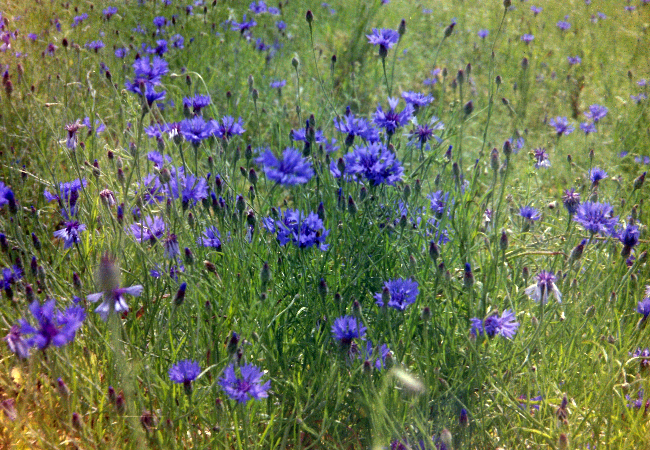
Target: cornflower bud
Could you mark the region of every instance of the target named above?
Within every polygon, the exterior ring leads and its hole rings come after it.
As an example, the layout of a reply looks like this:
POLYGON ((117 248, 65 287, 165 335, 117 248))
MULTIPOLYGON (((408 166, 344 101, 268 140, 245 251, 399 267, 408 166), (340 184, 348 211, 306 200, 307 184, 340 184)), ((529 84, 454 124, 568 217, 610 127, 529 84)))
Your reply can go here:
POLYGON ((326 282, 323 278, 321 278, 318 285, 317 289, 319 294, 322 299, 325 299, 329 291, 328 286, 326 282))
POLYGON ((439 256, 439 251, 438 247, 435 242, 435 241, 431 240, 429 246, 429 255, 431 259, 435 262, 436 262, 439 256))
POLYGON ((501 234, 499 245, 500 245, 500 249, 505 252, 507 250, 509 242, 508 241, 508 235, 504 229, 502 229, 501 234))
POLYGON ((306 20, 310 27, 311 29, 311 25, 314 19, 314 16, 311 10, 307 10, 306 15, 306 20))
POLYGON ((464 280, 464 284, 466 288, 471 288, 474 284, 474 278, 470 263, 466 263, 465 265, 464 280))
POLYGON ((402 19, 398 27, 398 32, 400 39, 405 34, 406 30, 406 23, 405 19, 402 19))
POLYGON ((181 306, 184 301, 187 286, 187 282, 183 282, 179 287, 175 296, 174 300, 174 304, 177 306, 181 306))

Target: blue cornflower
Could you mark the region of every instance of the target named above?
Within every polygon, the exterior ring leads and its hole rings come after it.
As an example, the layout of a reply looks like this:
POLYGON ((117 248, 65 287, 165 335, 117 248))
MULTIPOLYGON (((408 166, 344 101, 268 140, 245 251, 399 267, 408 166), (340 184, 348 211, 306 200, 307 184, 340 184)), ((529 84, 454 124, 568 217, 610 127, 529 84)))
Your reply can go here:
POLYGON ((470 333, 474 336, 479 336, 485 334, 490 338, 500 335, 508 339, 512 339, 515 335, 520 325, 516 320, 515 313, 508 309, 503 312, 499 318, 498 311, 482 320, 478 318, 470 318, 471 326, 470 333))
POLYGON ((180 122, 180 134, 189 142, 196 147, 204 140, 212 136, 213 130, 211 123, 204 120, 202 116, 198 115, 190 119, 185 119, 180 122))
POLYGON ((163 59, 155 55, 151 61, 148 57, 141 57, 134 62, 132 66, 134 70, 135 76, 133 83, 125 82, 127 90, 143 95, 139 86, 148 84, 157 85, 161 84, 162 76, 168 73, 168 63, 163 59))
POLYGON ((539 169, 540 167, 547 168, 551 166, 548 155, 545 148, 537 148, 533 150, 534 152, 534 157, 536 161, 534 167, 539 169))
POLYGON ((167 19, 163 16, 158 16, 153 19, 153 24, 159 29, 167 25, 167 19))
POLYGON ((77 133, 80 128, 84 126, 78 120, 65 126, 67 132, 66 147, 71 150, 75 150, 77 146, 78 142, 78 138, 77 133))
POLYGON ((118 8, 113 6, 112 6, 105 8, 102 12, 103 15, 106 21, 110 20, 110 18, 118 12, 118 8))
POLYGON ((557 116, 559 117, 553 118, 549 121, 549 125, 555 128, 556 132, 558 136, 571 134, 575 129, 575 127, 569 123, 567 117, 563 117, 557 116))
POLYGON ((211 120, 210 123, 212 127, 212 131, 215 136, 219 138, 227 140, 236 135, 242 135, 246 131, 243 127, 244 123, 242 118, 240 117, 236 120, 231 116, 223 116, 221 123, 215 120, 211 120))
POLYGON ((90 16, 86 13, 81 14, 81 15, 74 17, 73 22, 71 25, 73 28, 79 25, 85 21, 90 16))
MULTIPOLYGON (((141 182, 137 184, 138 187, 135 192, 142 196, 141 197, 143 202, 148 204, 151 203, 160 203, 164 198, 164 189, 160 181, 159 177, 153 174, 149 174, 142 178, 141 182)), ((162 166, 158 166, 154 162, 154 167, 162 168, 162 166)))
POLYGON ((265 2, 261 0, 260 0, 256 2, 252 2, 249 7, 250 11, 254 13, 255 14, 262 14, 268 12, 268 8, 265 2))
POLYGON ((578 56, 568 56, 567 59, 570 65, 574 65, 579 64, 582 62, 581 58, 578 56))
POLYGON ((561 303, 561 293, 555 284, 557 279, 553 272, 542 271, 536 276, 537 282, 527 287, 524 292, 532 299, 536 301, 541 301, 543 305, 546 303, 550 294, 554 296, 559 303, 561 303))
POLYGON ((56 300, 52 299, 47 301, 41 306, 37 300, 31 303, 29 307, 31 313, 38 323, 37 327, 32 326, 30 323, 23 319, 19 321, 21 335, 34 335, 25 340, 25 344, 30 347, 37 347, 41 350, 46 349, 50 344, 59 347, 73 341, 77 330, 81 326, 85 316, 85 312, 82 307, 72 306, 61 312, 55 309, 56 300))
POLYGON ((379 45, 379 53, 380 57, 385 58, 387 55, 388 49, 392 48, 399 40, 399 34, 396 30, 388 29, 380 29, 372 28, 372 35, 366 35, 370 44, 379 45))
POLYGON ((574 188, 573 188, 566 190, 562 198, 564 207, 566 208, 570 215, 574 215, 577 211, 580 204, 580 193, 576 192, 574 188))
POLYGON ((354 339, 364 339, 367 328, 362 324, 358 323, 356 318, 352 316, 343 316, 336 319, 335 320, 331 328, 332 333, 334 337, 339 343, 341 345, 348 348, 352 343, 354 339))
POLYGON ((97 41, 92 41, 85 44, 84 46, 89 49, 93 50, 97 53, 99 49, 106 47, 102 40, 95 40, 97 41))
POLYGON ((593 167, 589 172, 589 178, 592 182, 593 185, 598 185, 598 183, 602 180, 607 178, 608 176, 607 172, 606 172, 602 169, 598 167, 593 167))
MULTIPOLYGON (((154 163, 154 168, 161 170, 166 162, 171 164, 172 160, 169 155, 163 155, 156 151, 151 151, 147 153, 147 159, 154 163)), ((148 184, 150 183, 145 183, 148 184)))
POLYGON ((270 83, 270 87, 280 89, 286 85, 286 80, 278 80, 270 83))
POLYGON ((280 219, 264 218, 263 225, 268 232, 276 234, 279 244, 283 246, 290 242, 301 248, 308 248, 316 245, 321 251, 326 251, 329 246, 324 241, 329 234, 329 230, 325 229, 323 222, 316 213, 310 212, 306 217, 300 210, 287 209, 280 219))
POLYGON ((200 202, 208 197, 207 182, 205 178, 195 176, 191 174, 185 175, 183 168, 176 168, 172 173, 171 179, 165 187, 168 196, 172 198, 181 198, 183 208, 191 207, 200 202))
POLYGON ((163 218, 158 216, 153 217, 147 216, 143 222, 135 223, 130 226, 130 230, 135 239, 141 243, 148 241, 154 243, 163 236, 166 227, 163 218))
POLYGON ((584 122, 580 123, 579 128, 587 135, 591 133, 595 133, 598 131, 594 123, 590 122, 584 122))
POLYGON ((556 23, 556 25, 560 30, 565 31, 571 28, 571 24, 565 20, 561 20, 556 23))
POLYGON ((116 57, 121 59, 125 58, 129 51, 129 49, 124 47, 119 47, 115 49, 114 53, 116 57))
POLYGON ((393 353, 386 344, 375 346, 374 347, 372 341, 368 340, 365 347, 360 350, 362 350, 359 354, 359 358, 365 361, 367 361, 372 365, 378 370, 385 368, 386 364, 386 358, 393 353))
POLYGON ((86 225, 82 224, 75 220, 65 223, 65 228, 58 230, 54 232, 54 237, 60 238, 64 240, 64 249, 68 249, 74 244, 78 244, 80 241, 80 234, 86 229, 86 225))
POLYGON ((618 217, 612 217, 613 209, 611 205, 594 202, 585 202, 579 206, 573 220, 579 223, 588 231, 592 233, 610 233, 618 221, 618 217))
POLYGON ((533 6, 530 7, 530 9, 536 17, 539 13, 541 13, 543 9, 542 7, 538 7, 533 5, 533 6))
POLYGON ((106 321, 112 309, 117 313, 130 310, 125 300, 124 295, 127 294, 136 297, 140 296, 144 289, 143 285, 134 285, 126 288, 118 288, 106 293, 103 292, 91 294, 86 297, 89 302, 96 302, 103 297, 103 301, 94 311, 99 314, 102 320, 106 321))
POLYGON ((411 103, 407 103, 404 109, 399 113, 395 111, 399 101, 397 98, 388 98, 390 109, 384 112, 380 103, 378 106, 373 118, 374 123, 381 128, 385 128, 386 132, 389 137, 395 133, 396 129, 407 124, 413 115, 414 109, 411 103))
POLYGON ((251 364, 244 365, 239 367, 240 377, 238 378, 235 372, 235 365, 231 364, 224 370, 223 377, 219 379, 219 384, 225 393, 232 399, 244 404, 252 399, 257 400, 268 397, 268 392, 271 383, 270 380, 263 383, 262 378, 264 374, 258 367, 251 364))
POLYGON ((253 18, 249 21, 246 20, 247 17, 245 13, 243 16, 242 22, 240 23, 233 21, 231 23, 231 30, 234 31, 238 31, 242 34, 249 30, 257 25, 257 23, 253 18))
POLYGON ((263 166, 267 178, 281 185, 290 186, 307 183, 311 179, 314 174, 311 164, 308 160, 302 157, 301 152, 293 148, 286 148, 283 153, 281 161, 267 148, 265 152, 259 157, 255 159, 256 164, 263 166))
POLYGON ((10 330, 10 332, 2 339, 6 341, 10 351, 16 354, 20 358, 25 359, 29 357, 29 346, 21 334, 20 327, 16 325, 13 325, 10 330))
POLYGON ((650 314, 650 285, 646 285, 645 297, 642 301, 638 302, 636 311, 644 316, 642 320, 646 320, 650 314))
POLYGON ((174 259, 180 255, 180 250, 178 241, 176 235, 170 232, 163 241, 164 254, 166 258, 170 259, 174 259))
POLYGON ((414 111, 417 112, 419 108, 427 105, 431 103, 435 98, 431 95, 417 92, 409 91, 402 93, 402 97, 407 104, 411 104, 414 108, 414 111))
POLYGON ((534 35, 530 34, 525 34, 521 36, 521 39, 524 43, 528 44, 534 40, 534 35))
POLYGON ((538 221, 541 217, 540 212, 535 208, 531 206, 522 206, 519 211, 519 215, 524 219, 527 224, 532 225, 536 221, 538 221))
POLYGON ((5 289, 12 284, 14 284, 23 277, 23 270, 19 267, 14 265, 11 269, 9 268, 4 268, 2 272, 2 283, 5 289))
POLYGON ((624 229, 620 230, 616 230, 615 235, 624 246, 624 256, 629 256, 630 250, 638 244, 640 232, 637 226, 630 224, 628 224, 624 229))
POLYGON ((430 206, 434 214, 438 217, 442 217, 449 202, 450 192, 444 192, 440 190, 430 194, 426 197, 430 200, 430 206))
POLYGON ((478 31, 478 35, 481 39, 485 39, 489 34, 489 30, 485 29, 482 29, 478 31))
POLYGON ((336 130, 347 135, 345 141, 346 146, 351 146, 354 141, 354 137, 358 136, 363 138, 366 136, 369 126, 368 122, 362 118, 357 118, 350 112, 348 107, 346 114, 340 119, 334 118, 334 126, 336 130))
POLYGON ((197 240, 197 244, 206 247, 212 247, 221 252, 221 245, 222 245, 220 233, 216 226, 208 226, 203 233, 203 237, 199 237, 197 240))
POLYGON ((585 112, 584 115, 586 118, 593 120, 594 123, 597 123, 606 116, 608 112, 608 108, 597 104, 589 105, 589 111, 585 112))
POLYGON ((191 391, 192 382, 197 378, 201 371, 199 363, 193 360, 188 359, 179 361, 170 368, 168 374, 169 378, 172 382, 184 385, 185 390, 188 395, 191 391))
POLYGON ((443 140, 434 132, 444 129, 444 124, 436 116, 432 116, 428 124, 419 125, 414 118, 415 128, 407 134, 413 141, 411 142, 417 142, 423 147, 427 142, 433 138, 440 144, 443 140))
POLYGON ((381 143, 372 143, 367 146, 356 146, 353 151, 345 155, 346 171, 347 174, 363 176, 373 185, 387 184, 393 185, 397 182, 402 180, 403 168, 395 155, 391 152, 381 143))
POLYGON ((211 99, 209 95, 203 95, 197 94, 193 97, 187 97, 183 98, 183 106, 189 109, 191 108, 193 113, 200 114, 201 110, 206 107, 211 103, 211 99))
POLYGON ((97 135, 105 131, 106 127, 101 121, 97 119, 93 125, 89 117, 85 117, 81 122, 82 125, 85 126, 88 131, 89 136, 93 132, 97 135))
POLYGON ((403 311, 411 304, 415 302, 417 295, 419 294, 418 283, 409 278, 410 279, 396 279, 390 280, 384 283, 384 291, 376 293, 374 296, 377 305, 381 307, 388 306, 403 311), (383 296, 385 296, 385 292, 387 289, 389 296, 387 305, 385 305, 383 296))
POLYGON ((0 182, 0 208, 9 203, 10 199, 14 198, 14 196, 13 192, 10 187, 5 185, 1 180, 0 182))
POLYGON ((278 30, 278 31, 282 31, 286 30, 287 26, 285 22, 281 20, 278 21, 277 20, 275 24, 278 30))
POLYGON ((145 100, 150 109, 154 102, 164 100, 166 96, 166 91, 157 92, 154 86, 150 84, 146 84, 144 94, 140 94, 145 100))
POLYGON ((172 42, 172 47, 179 49, 184 49, 184 38, 183 36, 179 34, 175 34, 170 38, 171 44, 172 42))
POLYGON ((637 348, 637 349, 634 353, 630 353, 630 356, 632 356, 639 359, 640 360, 640 364, 639 364, 641 368, 646 368, 650 367, 650 349, 648 348, 643 349, 639 348, 637 348))

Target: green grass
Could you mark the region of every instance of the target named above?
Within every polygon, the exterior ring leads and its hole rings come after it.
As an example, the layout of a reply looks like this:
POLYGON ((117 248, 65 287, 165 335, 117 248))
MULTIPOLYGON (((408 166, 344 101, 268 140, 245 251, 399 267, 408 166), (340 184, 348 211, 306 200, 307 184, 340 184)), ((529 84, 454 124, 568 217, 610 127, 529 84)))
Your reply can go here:
POLYGON ((139 448, 332 449, 389 448, 393 441, 432 449, 450 431, 455 449, 562 448, 562 436, 568 437, 569 448, 646 449, 649 433, 646 409, 627 406, 647 384, 648 368, 632 352, 648 347, 648 331, 636 308, 648 284, 646 184, 635 190, 633 181, 648 168, 642 158, 650 155, 648 99, 636 103, 630 96, 649 92, 636 82, 648 77, 647 4, 626 12, 624 2, 545 1, 538 16, 522 1, 506 12, 501 2, 437 2, 433 5, 404 2, 287 2, 280 16, 259 15, 250 42, 223 22, 242 19, 249 3, 216 1, 186 13, 183 3, 114 4, 120 9, 108 22, 101 17, 107 3, 4 5, 5 32, 20 31, 0 57, 14 89, 1 91, 0 179, 15 192, 19 210, 0 209, 0 230, 9 242, 0 255, 3 268, 22 262, 24 275, 0 303, 0 327, 4 336, 22 317, 34 323, 28 308, 29 287, 41 303, 52 297, 62 309, 78 296, 87 316, 70 345, 36 350, 25 360, 0 345, 0 432, 0 448, 139 448), (389 90, 395 98, 407 90, 432 94, 436 100, 417 114, 421 125, 436 115, 446 126, 421 159, 419 146, 407 145, 410 124, 389 139, 405 173, 395 187, 335 179, 328 166, 346 154, 345 136, 333 127, 349 105, 354 114, 371 120, 379 103, 385 112, 389 90), (307 184, 289 187, 274 184, 246 150, 269 146, 277 156, 291 144, 290 130, 301 130, 312 114, 317 129, 342 147, 330 156, 315 144, 307 155, 316 175, 307 184), (227 141, 211 137, 197 146, 168 137, 158 143, 143 132, 151 124, 183 121, 182 99, 198 93, 212 96, 203 117, 241 116, 246 132, 227 141), (139 183, 146 174, 160 175, 146 155, 160 150, 173 160, 165 164, 208 179, 209 190, 225 199, 227 208, 213 206, 210 199, 187 208, 177 199, 146 204, 139 183), (641 231, 634 262, 627 266, 618 238, 591 234, 570 218, 562 204, 563 191, 575 187, 583 199, 612 204, 620 225, 632 218, 641 231), (143 110, 140 98, 124 86, 133 79, 132 62, 141 45, 183 34, 185 49, 168 48, 169 73, 162 80, 166 105, 143 110), (275 209, 315 211, 322 203, 328 250, 282 246, 262 225, 275 209), (121 286, 143 285, 141 297, 127 297, 130 313, 101 320, 86 296, 102 290, 103 279, 95 273, 104 254, 112 255, 121 271, 121 286), (350 314, 367 327, 366 338, 393 351, 381 370, 342 349, 331 334, 335 319, 350 314), (271 386, 268 398, 238 404, 226 395, 218 382, 231 362, 260 366, 271 386), (56 202, 46 202, 43 190, 59 194, 58 183, 85 177, 77 219, 88 228, 68 250, 53 234, 65 221, 56 202), (137 243, 130 230, 133 206, 145 217, 160 216, 182 250, 178 263, 165 258, 163 242, 137 243), (389 279, 410 278, 419 283, 418 300, 403 311, 378 308, 373 297, 389 279), (514 339, 471 336, 469 319, 512 309, 520 326, 514 339), (542 305, 523 293, 541 270, 554 271, 563 299, 542 305), (396 28, 404 17, 407 31, 383 62, 365 36, 374 28, 396 28), (169 367, 183 359, 196 359, 202 368, 190 395, 168 378, 169 367), (76 150, 66 148, 66 125, 85 117, 107 126, 98 136, 81 128, 76 150), (595 133, 585 135, 577 126, 592 103, 610 108, 595 133), (450 192, 450 201, 435 227, 429 193, 450 192), (197 245, 207 225, 221 231, 222 250, 197 245), (560 138, 548 122, 566 115, 577 130, 560 138), (123 221, 99 196, 107 188, 125 208, 123 221), (433 233, 446 228, 450 241, 439 245, 436 259, 428 252, 433 233), (539 208, 541 219, 528 226, 518 214, 521 206, 539 208), (165 33, 154 35, 153 17, 177 15, 165 33), (534 168, 533 148, 546 148, 552 167, 534 168), (594 166, 606 169, 609 177, 594 187, 587 174, 594 166), (504 141, 523 137, 524 148, 506 158, 504 141), (255 37, 282 45, 271 53, 254 49, 255 37), (590 239, 581 259, 573 262, 569 256, 582 239, 590 239), (121 410, 109 396, 109 385, 126 400, 121 410), (107 45, 96 53, 83 45, 99 38, 107 45), (174 301, 181 283, 188 283, 183 303, 174 301), (567 15, 572 28, 562 32, 555 24, 567 15), (433 69, 442 69, 435 84, 425 84, 433 69), (114 57, 117 47, 131 48, 125 59, 114 57), (74 28, 70 24, 83 12, 90 17, 74 28), (471 264, 474 283, 468 282, 464 264, 471 264), (469 412, 467 425, 458 421, 462 408, 469 412), (536 36, 528 46, 520 38, 526 32, 536 36), (582 63, 570 66, 567 56, 580 56, 582 63), (260 178, 253 184, 247 176, 252 167, 260 178), (280 94, 271 81, 287 80, 280 94), (444 33, 454 17, 457 23, 449 37, 444 33), (310 8, 315 18, 310 27, 304 16, 310 8), (283 33, 274 26, 277 19, 287 22, 283 33), (58 389, 58 378, 67 385, 69 396, 58 389), (261 275, 266 262, 271 273, 268 282, 261 275), (492 170, 493 148, 498 152, 498 165, 492 170), (481 28, 490 30, 485 40, 476 35, 481 28), (244 209, 237 210, 236 195, 243 197, 244 209), (149 30, 145 35, 132 30, 139 24, 149 30), (49 42, 58 47, 52 56, 46 53, 49 42), (591 21, 600 10, 608 18, 591 21), (40 269, 31 273, 32 256, 40 269), (557 411, 566 395, 566 411, 557 411), (241 340, 229 346, 234 332, 241 340), (110 80, 99 65, 108 65, 110 80))

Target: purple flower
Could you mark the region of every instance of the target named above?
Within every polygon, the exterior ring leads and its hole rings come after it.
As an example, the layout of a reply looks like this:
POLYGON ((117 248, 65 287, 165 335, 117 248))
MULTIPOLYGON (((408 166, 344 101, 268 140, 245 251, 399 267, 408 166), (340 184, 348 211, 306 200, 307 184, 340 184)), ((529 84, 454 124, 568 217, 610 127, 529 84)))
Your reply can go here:
POLYGON ((73 22, 70 26, 74 28, 80 24, 89 17, 87 13, 84 13, 80 15, 75 17, 74 16, 73 22))
POLYGON ((85 47, 89 49, 93 50, 96 52, 100 49, 105 47, 105 44, 100 40, 95 40, 97 41, 92 41, 85 44, 85 47))
POLYGON ((165 187, 168 196, 172 198, 181 198, 183 208, 186 209, 193 206, 197 203, 208 197, 207 181, 203 178, 198 178, 191 174, 185 175, 182 167, 174 170, 170 181, 165 187))
POLYGON ((544 304, 546 304, 549 294, 553 295, 558 302, 561 303, 561 293, 555 284, 556 278, 553 272, 542 271, 536 276, 537 280, 537 283, 533 284, 526 288, 524 292, 532 299, 539 302, 540 301, 544 304))
POLYGON ((580 64, 582 60, 581 59, 579 56, 568 56, 567 59, 570 65, 573 65, 580 64))
POLYGON ((646 320, 650 314, 650 285, 648 285, 647 287, 646 285, 646 290, 645 294, 646 296, 642 301, 638 302, 637 308, 636 310, 638 313, 643 315, 643 320, 646 320))
POLYGON ((638 244, 640 232, 637 226, 631 224, 627 224, 625 228, 621 230, 616 230, 615 236, 623 245, 628 250, 634 247, 638 244))
POLYGON ((255 159, 256 164, 263 166, 267 178, 281 185, 290 186, 307 183, 314 174, 314 172, 309 161, 303 158, 300 152, 293 148, 286 148, 283 153, 281 161, 267 148, 265 152, 259 157, 255 159))
POLYGON ((585 112, 584 115, 586 118, 593 120, 594 123, 597 123, 606 116, 608 112, 608 108, 597 104, 594 104, 589 106, 589 111, 585 112))
POLYGON ((125 300, 124 295, 127 294, 135 297, 139 297, 144 289, 143 285, 134 285, 134 286, 123 288, 117 288, 109 292, 103 292, 91 294, 86 297, 89 302, 96 302, 103 297, 103 301, 94 311, 99 314, 102 320, 106 321, 112 309, 117 313, 129 311, 129 308, 125 300))
POLYGON ((534 151, 534 157, 536 161, 534 167, 537 169, 541 167, 546 168, 550 167, 550 163, 548 155, 545 148, 535 148, 534 151))
POLYGON ((533 222, 538 221, 541 217, 540 213, 536 208, 529 206, 524 206, 519 209, 519 214, 528 224, 532 224, 533 222))
POLYGON ((186 359, 188 360, 182 360, 173 365, 169 370, 168 374, 171 381, 175 383, 189 385, 197 378, 201 371, 199 363, 197 361, 186 359))
POLYGON ((352 343, 354 339, 363 339, 366 332, 366 327, 357 323, 357 319, 352 316, 343 316, 338 318, 337 318, 331 328, 332 333, 335 339, 344 347, 349 347, 352 343))
POLYGON ((249 7, 250 11, 254 13, 255 14, 260 14, 268 12, 268 8, 265 2, 261 0, 257 1, 259 2, 252 2, 249 7))
POLYGON ((114 53, 116 57, 121 59, 126 57, 127 53, 128 55, 129 50, 128 48, 120 47, 115 49, 114 53))
POLYGON ((208 226, 203 233, 203 237, 199 237, 197 240, 197 244, 206 247, 211 247, 215 248, 219 251, 221 251, 221 245, 220 232, 216 226, 208 226))
POLYGON ((163 236, 166 227, 163 218, 158 216, 153 217, 147 216, 143 222, 135 223, 130 226, 130 230, 135 239, 141 243, 148 241, 153 243, 163 236))
POLYGON ((594 123, 590 122, 584 122, 580 123, 579 128, 587 135, 591 133, 595 133, 597 132, 597 128, 596 128, 594 123))
POLYGON ((415 302, 418 294, 419 294, 418 283, 409 278, 410 279, 398 279, 390 280, 384 283, 384 291, 376 293, 374 296, 377 305, 381 307, 385 306, 383 297, 386 290, 388 291, 389 297, 387 306, 403 311, 411 304, 415 302))
POLYGON ((31 303, 29 307, 31 313, 38 323, 37 327, 32 326, 30 323, 23 319, 19 321, 21 335, 34 335, 26 340, 25 344, 30 347, 37 347, 42 350, 46 349, 50 344, 59 347, 73 341, 77 330, 81 325, 85 317, 85 310, 81 307, 72 306, 61 312, 55 309, 55 300, 53 299, 47 301, 41 306, 37 300, 31 303))
POLYGON ((110 20, 110 18, 118 12, 118 8, 113 6, 112 6, 105 8, 102 12, 103 15, 106 21, 110 20))
POLYGON ((606 172, 602 169, 598 167, 595 167, 590 170, 588 175, 593 185, 598 185, 598 183, 602 180, 607 178, 608 176, 607 172, 606 172))
POLYGON ((539 13, 541 13, 543 9, 544 8, 532 5, 530 8, 530 9, 536 17, 539 13))
POLYGON ((379 55, 383 58, 385 58, 389 49, 393 47, 399 40, 399 34, 396 30, 388 29, 380 29, 372 28, 372 35, 366 35, 370 44, 377 45, 379 46, 379 55))
POLYGON ((470 318, 471 326, 470 333, 474 336, 479 336, 485 333, 490 338, 500 335, 508 339, 512 339, 515 335, 520 325, 516 320, 515 314, 510 310, 505 310, 499 318, 498 311, 487 317, 482 321, 477 318, 470 318))
POLYGON ((125 85, 128 90, 142 95, 139 86, 149 84, 156 86, 161 84, 162 76, 168 73, 168 63, 163 59, 155 55, 151 61, 148 57, 141 57, 134 62, 132 66, 134 70, 135 76, 133 84, 127 81, 125 85))
POLYGON ((374 123, 381 128, 385 128, 388 136, 392 136, 399 127, 406 125, 413 115, 414 109, 411 103, 407 102, 406 106, 401 112, 397 113, 394 109, 398 106, 399 99, 395 98, 388 98, 388 102, 390 107, 388 111, 384 112, 380 104, 378 106, 373 118, 374 123))
POLYGON ((236 122, 232 116, 224 116, 221 123, 215 120, 213 120, 210 122, 213 128, 213 132, 216 137, 223 139, 229 139, 235 135, 242 135, 246 131, 243 127, 243 118, 239 117, 236 122))
POLYGON ((549 125, 555 128, 556 132, 558 136, 571 134, 575 129, 573 125, 569 124, 567 117, 563 117, 557 116, 559 117, 553 118, 549 121, 549 125))
POLYGON ((171 42, 173 47, 179 49, 184 49, 184 37, 179 34, 175 34, 177 35, 173 35, 170 39, 171 42))
POLYGON ((592 233, 610 233, 618 221, 618 217, 612 217, 613 209, 611 205, 594 202, 585 202, 579 206, 573 220, 579 223, 588 231, 592 233))
POLYGON ((478 31, 478 35, 481 39, 485 39, 489 34, 489 30, 485 29, 482 29, 478 31))
POLYGON ((86 229, 86 225, 82 224, 77 221, 71 221, 65 223, 65 228, 58 230, 54 232, 54 237, 60 238, 64 240, 64 249, 68 249, 74 244, 78 244, 80 241, 80 234, 86 229))
POLYGON ((14 198, 14 196, 13 192, 10 187, 6 186, 1 180, 0 182, 0 208, 5 207, 3 206, 7 204, 11 201, 10 200, 14 198))
POLYGON ((562 197, 564 207, 566 208, 570 215, 574 215, 577 211, 580 204, 580 194, 573 188, 570 189, 565 191, 563 198, 562 197))
POLYGON ((364 138, 367 134, 369 126, 366 120, 362 118, 357 118, 350 112, 348 106, 345 116, 341 119, 334 118, 334 126, 336 130, 347 135, 345 142, 347 146, 351 146, 354 141, 354 137, 358 136, 364 138))
POLYGON ((257 23, 253 18, 249 21, 246 20, 247 17, 245 13, 243 16, 242 22, 240 23, 233 21, 231 23, 231 30, 234 31, 238 31, 242 34, 249 30, 257 25, 257 23))
POLYGON ((428 94, 419 93, 419 92, 408 91, 402 93, 402 97, 406 103, 412 105, 416 113, 419 108, 427 105, 433 101, 434 97, 428 94))
POLYGON ((154 17, 153 22, 154 26, 155 26, 159 29, 167 25, 167 20, 164 16, 154 17))
POLYGON ((230 364, 224 371, 223 377, 219 379, 219 383, 225 393, 232 399, 244 404, 252 399, 257 400, 268 397, 268 391, 270 387, 270 380, 263 383, 262 378, 264 374, 258 367, 250 364, 243 365, 239 368, 240 376, 239 379, 235 372, 235 364, 230 364))
POLYGON ((633 353, 629 354, 634 357, 639 358, 640 362, 640 367, 642 368, 646 368, 650 367, 650 349, 646 348, 642 350, 641 348, 637 348, 637 350, 632 354, 633 353))
POLYGON ((67 135, 66 144, 67 148, 71 150, 75 150, 77 146, 78 140, 77 131, 83 126, 78 119, 73 123, 67 124, 65 127, 68 134, 67 135))
POLYGON ((19 326, 13 325, 11 328, 9 333, 3 338, 7 343, 9 350, 14 353, 20 358, 25 359, 29 357, 29 346, 22 336, 19 326))
POLYGON ((409 131, 408 135, 414 142, 418 142, 422 146, 426 144, 427 142, 433 138, 439 143, 443 141, 438 135, 434 134, 436 131, 444 129, 444 124, 436 116, 432 116, 430 120, 429 124, 424 124, 422 125, 416 124, 415 128, 410 132, 409 131))
POLYGON ((270 83, 270 87, 279 89, 285 86, 286 84, 286 80, 277 80, 279 81, 274 81, 270 83))
POLYGON ((204 120, 202 116, 198 115, 190 119, 185 119, 180 122, 180 134, 189 142, 196 147, 204 140, 212 136, 213 130, 211 123, 204 120))
POLYGON ((568 22, 564 20, 560 20, 562 21, 558 21, 556 25, 560 30, 565 31, 571 28, 571 24, 568 22))
POLYGON ((527 44, 528 44, 534 40, 534 35, 530 34, 525 34, 521 36, 521 40, 527 44))
POLYGON ((211 99, 209 95, 203 95, 197 94, 193 97, 187 97, 183 98, 183 106, 188 109, 192 108, 192 112, 196 114, 200 114, 202 109, 206 107, 211 103, 211 99))
POLYGON ((287 209, 281 218, 275 219, 268 217, 263 219, 263 225, 268 232, 276 234, 279 244, 283 246, 290 242, 300 248, 308 248, 316 245, 321 251, 326 251, 329 245, 324 242, 326 238, 329 234, 329 230, 325 229, 323 222, 316 213, 310 212, 306 217, 300 210, 287 209))
POLYGON ((384 344, 376 346, 373 346, 372 341, 368 340, 365 347, 360 350, 363 350, 359 353, 359 357, 363 360, 368 362, 378 370, 384 369, 386 363, 386 359, 388 355, 392 353, 388 346, 384 344))
POLYGON ((169 259, 175 259, 176 256, 180 255, 180 250, 176 234, 169 233, 165 239, 163 240, 164 256, 169 259))
POLYGON ((393 185, 397 182, 402 180, 403 168, 397 159, 395 154, 391 153, 382 143, 373 143, 364 147, 356 146, 353 151, 345 155, 346 170, 346 174, 363 176, 373 185, 377 185, 386 184, 393 185))

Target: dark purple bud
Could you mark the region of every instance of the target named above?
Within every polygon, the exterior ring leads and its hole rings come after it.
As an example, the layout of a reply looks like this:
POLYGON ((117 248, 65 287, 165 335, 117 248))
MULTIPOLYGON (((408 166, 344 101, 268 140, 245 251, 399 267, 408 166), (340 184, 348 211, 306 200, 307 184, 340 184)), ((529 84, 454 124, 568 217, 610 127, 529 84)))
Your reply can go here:
POLYGON ((251 183, 255 186, 257 184, 258 178, 256 171, 252 168, 249 171, 248 175, 248 179, 250 183, 251 183))
POLYGON ((508 235, 505 230, 502 229, 501 233, 500 242, 499 242, 501 251, 505 251, 508 247, 508 235))
POLYGON ((466 427, 469 425, 468 414, 467 410, 464 408, 462 408, 459 417, 459 423, 461 427, 466 427))
POLYGON ((81 416, 76 412, 75 411, 72 415, 72 425, 74 429, 80 430, 83 428, 83 424, 81 416))
POLYGON ((314 16, 311 10, 307 10, 306 15, 306 20, 310 26, 311 28, 311 25, 314 19, 314 16))
POLYGON ((179 287, 175 296, 174 300, 174 304, 177 306, 181 306, 184 301, 186 292, 187 284, 186 282, 183 282, 179 287))
POLYGON ((471 267, 470 263, 466 263, 465 265, 464 278, 464 284, 466 288, 471 288, 474 284, 474 276, 471 267))
POLYGON ((227 348, 228 354, 232 356, 236 353, 239 346, 240 339, 239 335, 235 332, 233 330, 227 344, 227 348))
POLYGON ((318 206, 317 211, 318 218, 324 221, 325 219, 325 211, 323 202, 321 201, 318 206))
POLYGON ((406 23, 405 19, 402 19, 398 27, 398 33, 400 37, 400 38, 405 34, 406 30, 406 23))
POLYGON ((8 243, 6 237, 7 236, 3 233, 0 233, 0 249, 4 252, 8 252, 8 243))
POLYGON ((60 396, 64 398, 68 398, 70 395, 70 391, 66 384, 62 378, 58 378, 57 381, 57 389, 59 393, 60 396))
POLYGON ((36 277, 37 276, 38 268, 38 262, 36 256, 33 256, 30 262, 30 269, 32 276, 36 277))
POLYGON ((28 302, 31 303, 35 300, 35 297, 33 289, 31 285, 32 284, 26 284, 25 287, 25 296, 28 302))
POLYGON ((108 390, 108 395, 107 395, 109 403, 114 404, 116 401, 117 395, 113 387, 109 385, 108 390))
POLYGON ((355 202, 351 195, 349 195, 348 198, 348 211, 351 215, 355 215, 357 212, 357 207, 355 202))
POLYGON ((35 233, 31 233, 31 234, 33 245, 36 250, 40 250, 41 248, 41 243, 35 233))

